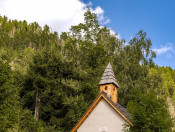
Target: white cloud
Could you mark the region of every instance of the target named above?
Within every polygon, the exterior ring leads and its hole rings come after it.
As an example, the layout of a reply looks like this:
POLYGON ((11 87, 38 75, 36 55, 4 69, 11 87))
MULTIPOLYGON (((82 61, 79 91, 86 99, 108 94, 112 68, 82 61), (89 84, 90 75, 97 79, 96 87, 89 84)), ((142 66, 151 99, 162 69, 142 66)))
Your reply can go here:
POLYGON ((158 48, 154 48, 153 51, 155 51, 157 54, 158 55, 162 54, 167 53, 167 52, 172 50, 172 47, 170 46, 164 46, 166 47, 158 48))
MULTIPOLYGON (((100 15, 104 13, 104 10, 99 6, 98 5, 95 9, 94 11, 93 9, 93 12, 100 15)), ((101 21, 103 18, 103 16, 101 16, 101 21)))
POLYGON ((118 32, 117 35, 114 30, 110 29, 110 34, 117 36, 115 37, 121 40, 121 36, 118 32))
POLYGON ((117 38, 121 40, 121 35, 118 33, 116 36, 117 38))
POLYGON ((167 43, 166 45, 161 47, 162 48, 154 48, 153 51, 155 51, 157 55, 164 55, 168 58, 173 58, 173 57, 175 54, 175 45, 174 47, 173 43, 167 43))
POLYGON ((110 23, 110 19, 109 19, 105 17, 104 16, 104 10, 99 6, 98 6, 94 9, 95 10, 91 9, 93 13, 97 14, 98 19, 101 23, 101 24, 105 25, 109 23, 110 23))
MULTIPOLYGON (((79 0, 0 0, 0 15, 4 15, 11 19, 24 20, 28 20, 26 21, 30 23, 35 21, 39 23, 42 27, 46 24, 50 26, 53 30, 58 32, 59 34, 64 31, 64 32, 69 30, 69 29, 72 25, 76 25, 80 23, 84 22, 84 12, 86 11, 86 7, 88 6, 92 6, 91 2, 86 4, 79 0)), ((110 20, 104 18, 104 10, 99 6, 94 9, 90 9, 95 13, 97 13, 97 15, 100 21, 104 21, 106 24, 110 22, 110 20)))
POLYGON ((110 30, 110 34, 115 35, 116 35, 115 31, 111 29, 110 30))
POLYGON ((106 19, 104 22, 105 25, 111 22, 111 20, 110 19, 106 19))

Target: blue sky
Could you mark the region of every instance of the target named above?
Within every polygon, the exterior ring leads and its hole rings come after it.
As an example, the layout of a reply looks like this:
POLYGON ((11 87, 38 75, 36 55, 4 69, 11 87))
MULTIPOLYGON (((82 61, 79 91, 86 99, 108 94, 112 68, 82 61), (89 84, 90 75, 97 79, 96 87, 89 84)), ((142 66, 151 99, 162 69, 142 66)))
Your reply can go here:
MULTIPOLYGON (((166 0, 168 1, 160 0, 91 0, 92 5, 93 7, 100 6, 104 11, 104 16, 108 19, 110 19, 110 23, 106 24, 107 27, 111 28, 116 32, 120 34, 121 38, 127 40, 125 41, 129 41, 139 30, 142 30, 146 32, 148 37, 151 39, 152 43, 152 49, 156 51, 157 52, 157 56, 155 60, 153 61, 160 66, 171 66, 174 70, 175 68, 175 1, 173 0, 166 0)), ((83 0, 83 2, 87 3, 90 1, 88 0, 83 0)))
POLYGON ((175 0, 119 0, 0 0, 0 15, 3 16, 4 15, 11 19, 23 20, 27 20, 28 23, 34 22, 38 22, 42 27, 46 24, 50 26, 51 31, 57 31, 60 35, 64 30, 64 32, 69 31, 70 25, 76 25, 84 21, 84 12, 86 11, 86 7, 90 6, 92 11, 99 16, 100 23, 102 23, 111 29, 118 33, 120 38, 124 39, 128 42, 139 30, 145 31, 152 42, 152 50, 157 51, 157 58, 153 61, 160 66, 169 66, 175 69, 175 6, 175 0))

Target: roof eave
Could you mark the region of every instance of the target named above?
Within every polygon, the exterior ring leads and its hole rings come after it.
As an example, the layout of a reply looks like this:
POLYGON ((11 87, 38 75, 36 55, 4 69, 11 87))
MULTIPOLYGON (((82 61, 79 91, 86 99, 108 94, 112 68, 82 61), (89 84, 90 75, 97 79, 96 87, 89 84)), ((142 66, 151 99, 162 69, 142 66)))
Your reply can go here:
POLYGON ((118 89, 119 87, 119 85, 114 83, 115 82, 110 82, 108 83, 99 83, 99 85, 101 85, 112 84, 116 86, 118 89))

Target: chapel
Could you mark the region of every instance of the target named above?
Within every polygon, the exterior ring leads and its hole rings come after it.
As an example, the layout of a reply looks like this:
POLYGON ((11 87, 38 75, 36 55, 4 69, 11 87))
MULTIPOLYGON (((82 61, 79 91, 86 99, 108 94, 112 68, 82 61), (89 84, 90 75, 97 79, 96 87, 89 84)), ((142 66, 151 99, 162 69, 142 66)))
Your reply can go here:
POLYGON ((117 93, 119 86, 116 80, 111 64, 109 63, 106 68, 99 84, 100 90, 99 88, 100 93, 98 96, 82 117, 77 123, 71 131, 72 132, 122 132, 123 129, 125 124, 132 126, 133 126, 129 119, 129 114, 126 109, 126 108, 121 105, 118 101, 117 93))

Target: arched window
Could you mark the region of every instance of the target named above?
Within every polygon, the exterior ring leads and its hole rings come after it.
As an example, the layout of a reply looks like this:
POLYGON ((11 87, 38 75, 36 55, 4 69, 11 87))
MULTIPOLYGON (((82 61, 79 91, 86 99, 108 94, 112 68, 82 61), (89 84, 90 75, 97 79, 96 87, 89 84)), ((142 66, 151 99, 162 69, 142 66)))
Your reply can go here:
POLYGON ((115 91, 115 87, 114 86, 113 91, 115 91))
POLYGON ((107 88, 109 87, 105 86, 105 90, 107 90, 107 88))

